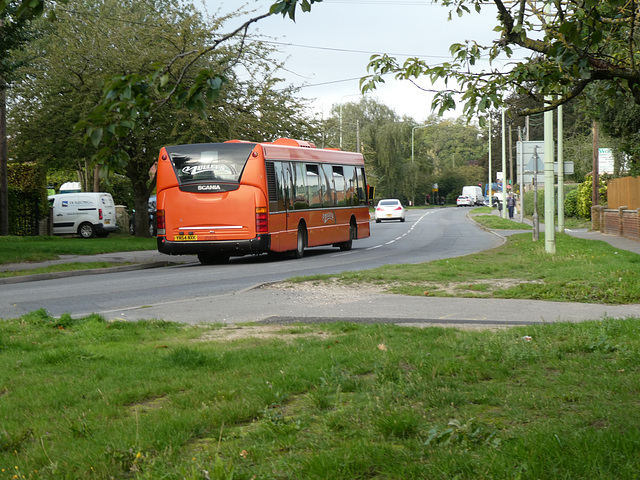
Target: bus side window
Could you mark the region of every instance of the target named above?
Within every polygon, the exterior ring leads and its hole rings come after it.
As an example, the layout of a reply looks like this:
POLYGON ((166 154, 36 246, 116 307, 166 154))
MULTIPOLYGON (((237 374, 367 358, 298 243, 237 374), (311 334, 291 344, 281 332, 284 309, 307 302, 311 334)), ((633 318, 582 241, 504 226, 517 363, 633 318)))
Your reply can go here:
POLYGON ((357 179, 355 167, 351 166, 344 166, 343 169, 345 178, 346 196, 346 205, 351 206, 358 204, 356 195, 357 183, 357 179))
POLYGON ((310 207, 313 208, 317 208, 322 206, 320 178, 319 172, 318 165, 306 164, 306 177, 307 182, 310 207))
POLYGON ((367 197, 365 175, 364 168, 357 168, 356 175, 357 173, 357 203, 360 205, 367 205, 367 197))
POLYGON ((321 165, 322 169, 322 173, 321 177, 323 198, 323 207, 332 207, 336 205, 334 182, 332 167, 333 166, 324 164, 325 165, 321 165))
POLYGON ((343 167, 334 166, 332 167, 333 173, 333 180, 335 192, 336 204, 338 206, 343 206, 347 205, 346 200, 346 184, 345 180, 343 167))
POLYGON ((309 209, 309 199, 306 178, 307 177, 305 164, 301 163, 294 163, 292 167, 294 192, 293 193, 293 209, 309 209))
POLYGON ((275 170, 277 194, 277 211, 285 211, 291 208, 290 201, 291 182, 290 169, 290 164, 287 162, 275 162, 275 170))

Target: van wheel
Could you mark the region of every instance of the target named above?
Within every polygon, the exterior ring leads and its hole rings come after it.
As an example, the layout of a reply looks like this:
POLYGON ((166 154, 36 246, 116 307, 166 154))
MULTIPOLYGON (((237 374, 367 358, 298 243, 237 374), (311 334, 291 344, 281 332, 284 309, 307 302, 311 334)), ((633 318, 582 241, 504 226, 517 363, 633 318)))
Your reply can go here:
POLYGON ((85 222, 80 225, 78 229, 78 233, 80 237, 85 238, 92 238, 95 234, 95 229, 91 223, 89 223, 85 222))
POLYGON ((298 229, 297 238, 297 245, 296 250, 293 251, 293 257, 300 260, 304 255, 304 250, 307 244, 307 235, 305 227, 303 225, 299 225, 298 229))

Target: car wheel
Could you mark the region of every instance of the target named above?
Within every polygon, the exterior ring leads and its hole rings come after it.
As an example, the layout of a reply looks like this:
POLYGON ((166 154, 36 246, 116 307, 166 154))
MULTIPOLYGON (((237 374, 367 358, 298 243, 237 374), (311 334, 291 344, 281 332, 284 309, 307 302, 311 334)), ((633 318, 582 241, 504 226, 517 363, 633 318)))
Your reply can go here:
POLYGON ((304 250, 307 244, 307 235, 305 227, 303 225, 299 225, 297 235, 297 243, 296 250, 293 251, 293 257, 300 260, 304 255, 304 250))
POLYGON ((400 220, 400 222, 405 222, 405 217, 401 217, 400 220))
POLYGON ((80 225, 78 229, 78 234, 83 238, 92 238, 95 234, 95 229, 91 223, 85 222, 80 225))
POLYGON ((374 220, 377 222, 375 223, 381 223, 381 220, 379 219, 374 220))

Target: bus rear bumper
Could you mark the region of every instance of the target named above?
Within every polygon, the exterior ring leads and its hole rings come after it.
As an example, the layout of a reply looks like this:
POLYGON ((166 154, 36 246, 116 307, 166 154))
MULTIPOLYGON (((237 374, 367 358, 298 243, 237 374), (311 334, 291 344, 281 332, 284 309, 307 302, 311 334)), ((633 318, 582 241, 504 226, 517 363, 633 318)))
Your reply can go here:
POLYGON ((267 252, 270 250, 271 239, 269 234, 261 234, 252 239, 245 240, 219 241, 203 241, 181 242, 169 241, 163 236, 157 236, 157 246, 160 253, 171 255, 200 254, 202 253, 225 254, 232 256, 239 256, 247 254, 255 254, 267 252))

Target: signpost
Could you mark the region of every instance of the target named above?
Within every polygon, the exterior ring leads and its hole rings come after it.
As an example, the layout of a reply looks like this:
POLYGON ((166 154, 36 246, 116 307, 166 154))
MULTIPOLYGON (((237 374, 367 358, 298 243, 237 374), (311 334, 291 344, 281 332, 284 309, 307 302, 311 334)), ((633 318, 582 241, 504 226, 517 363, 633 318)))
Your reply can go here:
MULTIPOLYGON (((544 141, 517 141, 517 182, 521 185, 533 185, 533 176, 537 174, 537 183, 544 183, 544 141)), ((574 166, 573 162, 563 162, 564 174, 574 174, 574 166)), ((558 162, 554 162, 554 175, 558 175, 558 162)))

